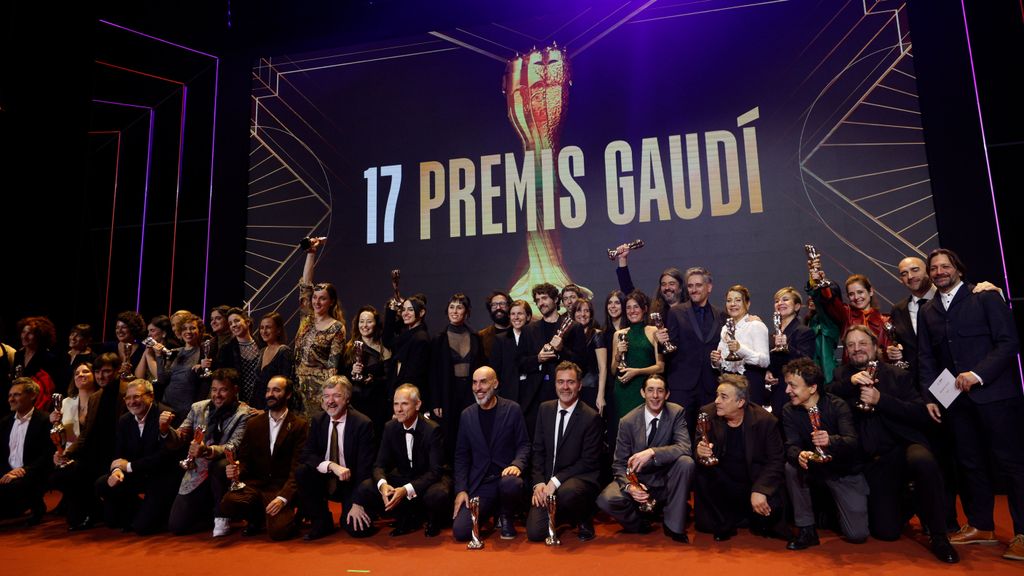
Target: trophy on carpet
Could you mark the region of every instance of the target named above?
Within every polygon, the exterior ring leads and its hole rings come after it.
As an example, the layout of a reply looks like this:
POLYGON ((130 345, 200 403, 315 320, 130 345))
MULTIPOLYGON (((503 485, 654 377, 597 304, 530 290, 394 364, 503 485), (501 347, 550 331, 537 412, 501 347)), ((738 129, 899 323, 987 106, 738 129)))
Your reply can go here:
POLYGON ((300 250, 307 251, 311 248, 313 240, 317 240, 321 242, 325 241, 327 238, 326 236, 322 237, 312 237, 308 236, 301 239, 299 243, 300 250))
MULTIPOLYGON (((562 339, 564 336, 572 326, 574 322, 570 314, 566 314, 557 329, 553 338, 557 338, 562 339)), ((544 345, 543 349, 548 352, 554 352, 555 347, 549 342, 544 345)))
MULTIPOLYGON (((622 351, 619 355, 617 361, 616 369, 619 376, 623 374, 628 367, 626 360, 627 351, 622 351)), ((627 338, 627 334, 624 330, 624 332, 620 332, 617 336, 618 342, 625 343, 627 338)))
MULTIPOLYGON (((52 427, 50 431, 50 437, 56 449, 57 456, 60 461, 59 468, 63 468, 75 461, 67 460, 65 456, 65 447, 67 440, 66 431, 62 422, 59 419, 52 427)), ((59 393, 54 393, 51 397, 55 411, 60 411, 63 395, 59 393)))
MULTIPOLYGON (((628 250, 634 250, 645 247, 644 240, 638 239, 627 244, 628 250)), ((608 249, 607 253, 609 260, 614 260, 621 254, 620 249, 616 248, 614 249, 608 249)))
POLYGON ((815 276, 821 272, 820 255, 814 246, 806 243, 804 246, 808 261, 808 264, 810 272, 810 283, 812 287, 816 286, 822 288, 830 287, 832 285, 831 281, 823 278, 821 281, 816 280, 815 276))
POLYGON ((545 539, 545 544, 549 546, 557 546, 561 544, 556 531, 557 496, 554 493, 546 497, 546 507, 548 523, 548 535, 545 539))
POLYGON ((130 360, 131 358, 133 343, 122 343, 121 348, 124 358, 119 375, 120 380, 131 380, 134 375, 132 366, 130 360))
MULTIPOLYGON (((711 425, 709 415, 703 411, 698 414, 696 426, 698 434, 698 441, 703 441, 711 445, 710 433, 711 425)), ((718 465, 719 461, 713 453, 707 457, 698 457, 698 462, 702 465, 710 467, 718 465)))
POLYGON ((776 345, 769 352, 788 353, 789 351, 788 343, 778 344, 778 337, 783 336, 782 321, 781 313, 777 312, 773 312, 773 324, 776 332, 775 339, 776 345))
MULTIPOLYGON (((360 340, 356 340, 353 344, 354 354, 354 363, 360 364, 365 371, 365 357, 364 342, 360 340)), ((358 373, 351 373, 351 379, 353 383, 362 383, 366 378, 363 370, 358 373)))
MULTIPOLYGON (((200 356, 200 361, 201 361, 210 357, 212 346, 212 339, 207 339, 202 342, 200 348, 201 355, 200 356)), ((210 378, 212 375, 212 371, 207 367, 202 370, 199 376, 202 378, 210 378)))
MULTIPOLYGON (((832 460, 832 456, 825 452, 821 446, 815 446, 815 450, 808 459, 810 461, 820 463, 827 463, 832 460)), ((813 406, 807 410, 811 424, 813 433, 819 431, 821 427, 820 412, 817 406, 813 406)))
MULTIPOLYGON (((878 360, 869 360, 865 367, 865 371, 874 381, 878 366, 878 360)), ((861 411, 870 413, 875 411, 875 406, 863 401, 859 400, 855 403, 855 407, 861 411)))
MULTIPOLYGON (((651 312, 649 315, 651 324, 660 330, 664 328, 664 323, 661 314, 657 312, 651 312)), ((663 353, 674 353, 678 348, 675 344, 670 341, 668 341, 663 344, 659 344, 660 351, 663 353)))
MULTIPOLYGON (((726 330, 727 342, 731 342, 736 340, 736 324, 733 318, 727 318, 725 324, 726 330)), ((735 351, 730 351, 728 355, 724 359, 725 361, 734 362, 741 361, 742 357, 735 351)))
MULTIPOLYGON (((188 470, 196 468, 195 457, 190 455, 179 462, 179 466, 183 469, 188 470)), ((205 426, 200 426, 195 429, 192 442, 196 444, 200 444, 203 442, 205 434, 205 426)))
POLYGON ((399 292, 399 282, 401 275, 400 269, 395 269, 391 271, 391 281, 393 289, 393 295, 387 305, 389 309, 396 312, 400 312, 403 300, 399 292))
MULTIPOLYGON (((636 473, 633 469, 627 467, 626 472, 626 477, 631 487, 636 490, 649 494, 647 488, 640 482, 636 473)), ((641 513, 652 513, 656 505, 656 501, 653 497, 649 497, 646 501, 638 504, 638 508, 641 513)))
MULTIPOLYGON (((240 470, 241 464, 235 458, 235 453, 234 448, 225 447, 223 452, 228 463, 237 467, 239 476, 240 476, 240 470)), ((237 491, 246 487, 245 483, 235 478, 231 483, 229 487, 229 491, 237 491)))
POLYGON ((467 545, 467 549, 476 550, 484 548, 484 543, 480 537, 479 519, 480 509, 480 501, 479 497, 473 497, 469 499, 467 507, 470 513, 472 525, 470 542, 467 545))
MULTIPOLYGON (((887 320, 883 326, 889 342, 896 344, 897 340, 895 329, 891 321, 887 320)), ((901 359, 893 363, 893 365, 900 369, 907 370, 910 368, 910 363, 905 360, 901 359)))

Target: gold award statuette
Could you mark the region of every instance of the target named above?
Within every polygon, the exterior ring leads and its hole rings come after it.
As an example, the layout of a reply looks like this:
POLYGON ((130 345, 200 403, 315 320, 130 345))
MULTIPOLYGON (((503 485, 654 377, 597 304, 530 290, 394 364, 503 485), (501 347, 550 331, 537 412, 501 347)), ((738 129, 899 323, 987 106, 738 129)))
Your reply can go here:
MULTIPOLYGON (((560 323, 559 327, 557 328, 554 336, 560 339, 564 338, 565 335, 572 326, 574 322, 573 318, 567 313, 560 323)), ((544 345, 544 350, 550 352, 554 352, 554 346, 549 342, 544 345)))
MULTIPOLYGON (((649 316, 651 324, 660 330, 664 328, 664 322, 660 313, 656 312, 651 312, 649 316)), ((674 353, 678 348, 675 344, 670 341, 658 345, 661 349, 662 353, 674 353)))
MULTIPOLYGON (((891 321, 886 321, 883 326, 888 338, 889 342, 895 345, 897 341, 895 329, 891 321)), ((906 370, 910 368, 910 363, 902 359, 893 363, 893 365, 901 369, 906 370)))
MULTIPOLYGON (((645 246, 644 240, 638 239, 626 244, 630 251, 642 248, 645 246)), ((621 253, 618 248, 613 249, 608 249, 607 253, 609 260, 615 260, 621 253)))
MULTIPOLYGON (((626 351, 624 351, 619 354, 616 367, 618 375, 621 376, 628 367, 626 360, 626 351)), ((617 336, 619 342, 626 343, 627 335, 624 331, 617 336)))
POLYGON ((401 277, 401 273, 400 269, 393 269, 391 272, 391 280, 393 291, 393 295, 391 299, 388 303, 388 308, 393 311, 400 312, 403 300, 399 291, 399 282, 401 277))
POLYGON ((476 550, 484 548, 484 543, 480 537, 479 516, 480 501, 479 497, 473 497, 469 499, 467 507, 470 513, 472 523, 471 532, 471 537, 470 541, 467 545, 467 549, 476 550))
MULTIPOLYGON (((188 456, 179 462, 179 466, 183 469, 188 470, 196 468, 195 458, 191 456, 188 456)), ((193 443, 200 444, 203 442, 205 433, 205 427, 200 426, 195 429, 193 439, 193 443)))
MULTIPOLYGON (((811 457, 808 458, 809 461, 820 463, 827 463, 832 460, 832 456, 825 452, 823 448, 819 446, 815 446, 815 450, 811 457)), ((812 426, 812 430, 816 432, 821 429, 820 412, 817 406, 814 406, 808 409, 809 418, 812 426)))
POLYGON ((119 373, 119 378, 122 380, 131 380, 134 376, 133 369, 130 361, 132 350, 132 343, 122 343, 121 345, 124 358, 121 369, 119 373))
MULTIPOLYGON (((736 323, 732 318, 728 318, 725 323, 727 338, 729 342, 736 341, 736 323)), ((742 357, 735 351, 730 351, 728 355, 724 359, 725 361, 734 362, 741 361, 742 357)))
POLYGON ((824 279, 819 282, 814 279, 813 273, 821 271, 820 260, 820 254, 813 245, 805 244, 804 247, 811 273, 810 280, 811 287, 817 286, 821 288, 830 287, 832 283, 828 280, 824 279))
MULTIPOLYGON (((239 476, 241 471, 240 469, 241 463, 235 460, 235 453, 233 448, 224 448, 224 454, 226 459, 229 464, 239 467, 239 476)), ((231 482, 229 489, 229 491, 237 491, 246 487, 245 483, 236 479, 231 482)))
MULTIPOLYGON (((704 412, 699 412, 696 426, 699 437, 698 441, 703 441, 711 445, 710 430, 711 426, 709 416, 704 412)), ((710 467, 718 465, 719 462, 716 456, 712 453, 709 457, 698 457, 698 463, 702 465, 710 467)))
MULTIPOLYGON (((356 340, 353 344, 354 348, 354 354, 355 362, 364 365, 364 371, 365 369, 365 361, 364 342, 360 340, 356 340)), ((351 373, 351 379, 353 383, 358 383, 362 382, 366 379, 364 372, 357 373, 359 374, 351 373)))
MULTIPOLYGON (((871 360, 867 362, 865 370, 874 381, 878 366, 878 360, 871 360)), ((861 411, 870 413, 875 411, 874 405, 858 400, 854 405, 861 411)))
POLYGON ((556 526, 557 498, 553 493, 552 495, 547 496, 546 504, 546 508, 548 520, 548 535, 545 540, 545 544, 549 546, 559 546, 561 543, 557 535, 556 526))
MULTIPOLYGON (((67 460, 64 453, 67 440, 65 427, 60 420, 52 426, 50 433, 50 438, 56 449, 56 453, 60 461, 59 468, 63 468, 72 463, 74 460, 67 460)), ((62 394, 58 393, 54 393, 51 397, 54 409, 59 411, 63 398, 62 394)))
MULTIPOLYGON (((775 335, 777 343, 777 338, 782 335, 783 331, 782 326, 782 320, 781 313, 777 312, 773 312, 773 323, 776 333, 775 335)), ((786 344, 776 344, 769 352, 784 353, 788 353, 789 351, 788 343, 786 344)))
MULTIPOLYGON (((646 493, 648 493, 647 489, 640 481, 635 471, 631 468, 626 468, 626 477, 631 487, 636 490, 646 493)), ((646 501, 638 504, 639 512, 648 513, 653 511, 656 505, 656 500, 650 496, 646 501)))
MULTIPOLYGON (((200 361, 210 357, 212 346, 212 339, 207 339, 201 342, 200 351, 201 352, 200 361)), ((204 368, 200 375, 201 378, 210 378, 212 375, 212 371, 208 368, 204 368)))

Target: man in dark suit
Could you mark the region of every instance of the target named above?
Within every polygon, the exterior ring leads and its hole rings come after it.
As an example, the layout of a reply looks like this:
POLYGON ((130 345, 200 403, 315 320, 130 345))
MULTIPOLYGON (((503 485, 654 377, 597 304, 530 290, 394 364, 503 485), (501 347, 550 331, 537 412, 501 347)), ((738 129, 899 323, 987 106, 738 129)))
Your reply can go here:
POLYGON ((539 407, 532 449, 532 505, 527 520, 527 534, 530 541, 543 541, 547 535, 547 497, 555 495, 557 499, 556 521, 567 519, 578 525, 578 540, 589 541, 595 537, 592 521, 594 500, 598 493, 599 459, 603 432, 601 419, 595 410, 579 401, 581 369, 573 362, 562 362, 556 367, 554 384, 558 399, 545 402, 539 407))
POLYGON ((244 482, 244 486, 226 493, 221 500, 221 513, 228 518, 245 518, 247 522, 243 535, 254 535, 266 528, 271 540, 283 540, 294 536, 296 529, 294 521, 297 489, 294 474, 299 454, 306 441, 308 427, 305 419, 288 410, 293 387, 292 382, 282 376, 274 376, 267 384, 264 396, 267 411, 250 419, 234 458, 237 463, 226 466, 227 480, 244 482))
POLYGON ((424 515, 427 520, 425 535, 431 537, 438 535, 443 521, 451 508, 451 479, 444 466, 443 434, 437 424, 418 415, 422 404, 419 390, 416 386, 404 384, 396 389, 393 402, 394 418, 385 425, 372 477, 365 480, 358 486, 355 503, 363 508, 371 519, 384 514, 392 514, 397 518, 390 536, 399 536, 413 532, 421 525, 424 515))
POLYGON ((356 495, 359 484, 371 478, 374 446, 373 425, 369 418, 348 405, 352 395, 352 385, 346 376, 332 376, 324 383, 321 402, 324 412, 313 419, 295 474, 299 492, 299 508, 303 516, 312 522, 311 530, 303 538, 308 541, 321 538, 335 532, 334 520, 328 506, 328 500, 341 501, 346 517, 344 526, 350 535, 357 537, 372 535, 372 522, 363 507, 357 503, 356 495))
POLYGON ((513 539, 517 536, 512 519, 522 505, 523 487, 522 474, 528 462, 530 447, 524 417, 517 403, 497 396, 498 379, 494 370, 486 365, 474 371, 472 386, 476 404, 465 409, 461 416, 455 456, 454 478, 456 495, 455 500, 453 534, 457 541, 467 541, 471 538, 472 520, 467 505, 471 497, 480 497, 479 520, 489 518, 496 508, 501 539, 513 539))
POLYGON ((509 313, 512 300, 506 292, 500 291, 493 291, 486 300, 486 306, 490 316, 492 324, 478 332, 483 348, 484 357, 490 359, 494 348, 495 339, 499 336, 508 332, 510 328, 509 313))
POLYGON ((725 316, 719 309, 708 302, 712 287, 712 276, 706 268, 695 267, 687 270, 684 276, 689 301, 675 304, 665 314, 665 328, 658 331, 657 338, 660 343, 671 342, 678 347, 675 352, 667 355, 667 377, 669 392, 685 410, 690 431, 694 429, 697 413, 700 407, 714 400, 717 383, 717 374, 709 360, 711 351, 717 349, 725 316))
POLYGON ((155 404, 152 383, 141 378, 127 384, 124 397, 128 412, 120 417, 117 424, 114 454, 115 458, 109 465, 110 472, 95 481, 96 493, 104 503, 106 524, 111 527, 146 535, 164 530, 183 472, 174 453, 167 444, 174 415, 166 406, 155 404))
POLYGON ((785 527, 785 491, 783 487, 784 451, 777 418, 760 406, 749 402, 745 376, 724 373, 720 378, 715 401, 701 408, 710 420, 709 437, 699 439, 696 449, 698 459, 716 456, 719 462, 717 466, 698 466, 695 493, 696 526, 699 531, 713 533, 715 541, 724 541, 735 535, 737 526, 747 519, 753 533, 768 536, 781 536, 785 527))
POLYGON ((869 529, 873 537, 887 541, 898 540, 908 516, 906 512, 916 511, 930 536, 930 550, 941 562, 956 563, 960 558, 946 536, 944 484, 938 462, 931 451, 925 431, 932 423, 921 396, 909 375, 900 368, 884 363, 873 367, 868 363, 878 358, 878 341, 874 333, 865 325, 852 325, 843 339, 849 361, 836 370, 829 392, 849 402, 865 465, 864 474, 870 489, 868 504, 869 529), (914 483, 915 506, 908 508, 903 501, 902 492, 908 480, 914 483))
POLYGON ((1015 535, 1004 557, 1024 561, 1024 452, 1019 439, 1024 438, 1024 404, 1020 376, 1014 368, 1019 342, 1012 314, 1000 296, 989 291, 973 293, 974 286, 962 282, 964 267, 957 255, 950 250, 936 249, 928 257, 929 275, 938 292, 937 297, 925 305, 918 315, 918 331, 920 378, 923 387, 930 385, 944 368, 953 374, 960 394, 950 405, 946 417, 952 426, 957 457, 964 474, 963 502, 968 524, 950 539, 953 544, 995 543, 991 469, 998 468, 1008 477, 1008 499, 1015 535))
POLYGON ((669 394, 665 380, 659 374, 649 376, 641 391, 645 403, 627 414, 620 420, 613 464, 614 480, 598 495, 597 506, 621 523, 626 532, 646 533, 650 530, 650 523, 640 515, 638 507, 652 500, 664 503, 663 531, 676 542, 688 543, 685 526, 689 493, 694 467, 684 411, 680 405, 667 401, 669 394), (630 471, 636 473, 640 486, 633 485, 626 476, 630 471))
POLYGON ((40 386, 30 378, 22 377, 14 380, 8 392, 8 402, 12 412, 0 420, 0 518, 15 517, 30 509, 29 525, 38 524, 46 510, 43 496, 47 477, 53 465, 52 458, 55 448, 49 436, 50 426, 47 415, 34 408, 40 392, 40 386))

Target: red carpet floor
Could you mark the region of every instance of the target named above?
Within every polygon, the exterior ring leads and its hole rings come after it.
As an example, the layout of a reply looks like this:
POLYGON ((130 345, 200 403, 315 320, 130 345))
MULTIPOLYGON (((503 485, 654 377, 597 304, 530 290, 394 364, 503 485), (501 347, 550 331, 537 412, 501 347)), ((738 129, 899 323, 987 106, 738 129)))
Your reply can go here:
MULTIPOLYGON (((472 552, 453 540, 449 530, 430 540, 420 532, 392 539, 383 531, 364 541, 354 541, 342 532, 315 542, 296 540, 279 543, 262 536, 242 537, 239 523, 231 536, 214 540, 206 534, 183 537, 126 535, 101 527, 84 532, 68 534, 63 518, 48 515, 41 525, 29 529, 10 526, 0 528, 3 575, 46 574, 165 576, 299 575, 303 576, 464 574, 478 576, 494 574, 594 576, 700 572, 701 576, 782 574, 823 576, 827 575, 890 574, 908 575, 964 574, 983 575, 1024 574, 1024 563, 1001 559, 1005 545, 960 547, 961 564, 946 565, 934 560, 918 536, 889 543, 870 540, 861 546, 842 542, 833 532, 821 531, 822 545, 802 552, 786 551, 784 542, 752 536, 745 531, 728 542, 715 543, 710 535, 690 533, 691 545, 676 544, 657 532, 647 535, 622 534, 614 523, 597 523, 597 538, 587 544, 576 541, 574 530, 562 530, 562 547, 552 548, 526 541, 521 529, 519 540, 503 541, 495 535, 485 534, 486 548, 472 552)), ((1004 496, 997 499, 997 536, 1004 544, 1012 535, 1004 496)))

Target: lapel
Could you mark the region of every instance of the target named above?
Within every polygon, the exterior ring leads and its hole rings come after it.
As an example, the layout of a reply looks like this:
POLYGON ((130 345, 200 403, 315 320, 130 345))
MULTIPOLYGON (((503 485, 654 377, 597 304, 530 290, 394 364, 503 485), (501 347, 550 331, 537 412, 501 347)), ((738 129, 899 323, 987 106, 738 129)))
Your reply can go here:
POLYGON ((684 306, 683 315, 686 316, 690 324, 691 328, 696 336, 698 341, 703 341, 703 337, 700 329, 700 325, 698 321, 697 314, 692 302, 687 302, 684 306))
MULTIPOLYGON (((501 431, 506 429, 506 422, 509 412, 509 405, 499 397, 498 402, 494 409, 496 410, 494 428, 491 434, 490 440, 487 448, 492 449, 497 436, 499 435, 501 431)), ((482 435, 482 430, 479 430, 479 420, 477 417, 475 425, 477 429, 476 433, 482 435)), ((494 450, 490 450, 492 454, 494 450)))
MULTIPOLYGON (((473 417, 468 418, 469 424, 469 439, 476 439, 482 443, 485 441, 479 422, 479 406, 474 403, 475 410, 471 411, 473 417)), ((501 405, 499 399, 499 404, 493 409, 500 410, 501 405)), ((496 422, 495 430, 497 430, 497 424, 496 422)), ((492 432, 492 442, 493 440, 493 430, 492 432)))
MULTIPOLYGON (((647 447, 647 427, 645 423, 646 408, 642 406, 638 414, 636 419, 634 419, 634 446, 639 447, 647 447)), ((659 421, 659 429, 656 435, 655 440, 661 435, 661 431, 660 420, 659 421)), ((665 411, 663 408, 662 415, 664 415, 665 411)), ((640 450, 634 450, 635 452, 640 450)))
POLYGON ((711 305, 707 303, 707 312, 711 317, 711 321, 709 325, 709 331, 704 334, 703 341, 704 343, 708 343, 712 341, 717 331, 720 331, 719 320, 719 312, 711 305))

